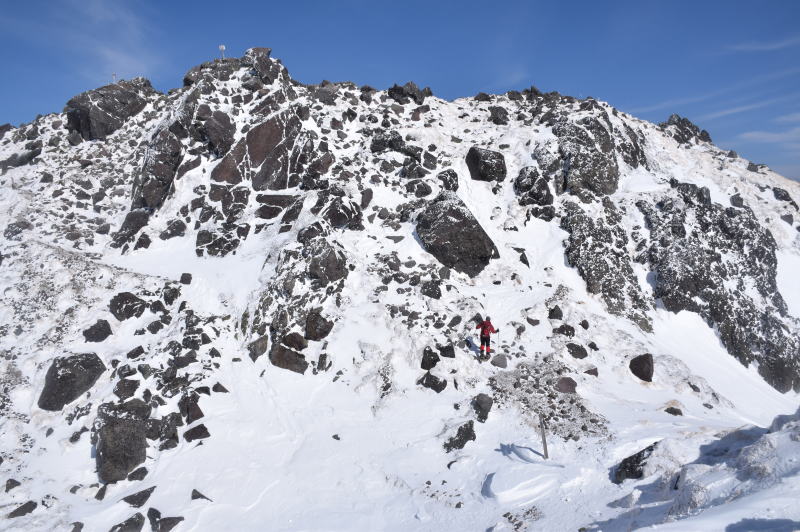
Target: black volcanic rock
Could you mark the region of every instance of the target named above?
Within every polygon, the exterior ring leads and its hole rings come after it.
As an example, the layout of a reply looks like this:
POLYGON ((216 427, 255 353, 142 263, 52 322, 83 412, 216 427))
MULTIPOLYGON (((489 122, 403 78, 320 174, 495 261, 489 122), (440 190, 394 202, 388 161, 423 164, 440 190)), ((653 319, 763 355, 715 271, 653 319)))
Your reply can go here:
POLYGON ((532 205, 547 206, 553 204, 554 198, 549 186, 548 181, 545 177, 541 176, 536 167, 523 167, 514 182, 514 190, 517 195, 520 205, 532 205))
POLYGON ((124 496, 123 501, 127 503, 131 506, 135 508, 139 508, 145 504, 150 497, 152 493, 156 488, 156 485, 146 489, 125 497, 124 496))
POLYGON ((790 354, 800 352, 800 339, 777 283, 777 244, 771 232, 762 226, 751 209, 724 206, 713 202, 708 189, 673 180, 670 184, 672 188, 661 197, 639 201, 635 204, 644 215, 649 234, 638 260, 649 265, 655 273, 654 297, 659 298, 667 310, 674 312, 685 310, 698 313, 715 329, 727 351, 745 365, 757 360, 759 374, 779 391, 800 390, 800 358, 790 354))
POLYGON ((67 116, 67 128, 71 131, 76 131, 86 140, 103 139, 121 127, 127 119, 143 110, 147 103, 147 98, 156 94, 149 81, 143 78, 136 78, 129 81, 123 81, 79 94, 68 101, 64 111, 67 116))
POLYGON ((109 483, 125 479, 130 472, 145 461, 147 444, 146 439, 146 421, 150 414, 150 407, 138 399, 132 399, 120 405, 105 403, 99 407, 97 424, 95 432, 97 469, 100 480, 109 483))
POLYGON ((423 354, 421 362, 421 368, 426 371, 431 369, 436 366, 440 359, 439 354, 438 356, 431 347, 427 347, 423 350, 423 354))
POLYGON ((308 263, 308 276, 322 285, 329 284, 340 280, 346 278, 349 273, 345 256, 337 247, 325 240, 320 239, 316 239, 303 250, 311 257, 308 263))
POLYGON ((429 87, 420 90, 414 82, 407 82, 404 86, 395 85, 388 89, 387 93, 389 97, 401 104, 404 105, 413 101, 419 105, 423 104, 425 97, 433 95, 429 87))
POLYGON ((502 154, 498 152, 476 147, 472 147, 468 152, 466 158, 466 162, 472 179, 483 181, 503 181, 506 176, 506 167, 504 158, 502 154))
POLYGON ((602 215, 589 215, 576 202, 565 202, 560 225, 570 234, 565 243, 565 255, 568 263, 577 269, 581 277, 585 280, 588 292, 600 295, 610 313, 627 317, 645 331, 651 330, 652 324, 646 312, 653 306, 642 291, 633 269, 631 261, 625 250, 629 238, 621 225, 621 212, 609 201, 603 202, 605 208, 602 215))
POLYGON ((573 358, 580 359, 587 358, 588 354, 585 348, 581 345, 573 343, 567 343, 566 346, 569 353, 573 358))
POLYGON ((37 507, 38 503, 34 501, 28 501, 23 504, 17 507, 9 513, 7 514, 7 518, 16 518, 21 517, 30 513, 34 511, 37 507))
POLYGON ((304 355, 279 344, 273 344, 269 354, 269 360, 274 366, 302 374, 307 370, 309 364, 304 355))
POLYGON ((114 296, 109 303, 109 309, 112 314, 117 320, 122 321, 135 317, 140 317, 144 311, 147 305, 145 301, 129 292, 122 292, 114 296))
POLYGON ((102 319, 98 319, 95 324, 94 324, 82 332, 86 342, 103 342, 113 333, 107 320, 102 319))
POLYGON ((573 394, 576 392, 576 388, 577 384, 575 380, 570 377, 560 377, 556 383, 555 388, 558 391, 562 393, 573 394))
MULTIPOLYGON (((577 196, 584 202, 591 201, 594 196, 602 196, 616 192, 619 176, 619 168, 617 164, 614 139, 604 121, 590 115, 574 123, 564 118, 558 121, 553 128, 553 132, 558 138, 560 159, 555 166, 549 165, 547 177, 553 181, 557 193, 568 192, 577 196)), ((541 168, 543 161, 539 161, 541 168)))
POLYGON ((497 106, 490 106, 488 109, 490 114, 489 121, 496 125, 504 125, 508 124, 508 112, 505 108, 497 106))
POLYGON ((453 192, 457 191, 459 186, 458 181, 458 176, 455 170, 447 169, 437 174, 437 177, 441 182, 442 187, 446 190, 453 191, 453 192))
POLYGON ((229 151, 234 141, 234 135, 236 130, 235 126, 228 115, 220 111, 214 111, 209 119, 207 119, 200 130, 204 139, 208 144, 211 152, 220 157, 229 151))
POLYGON ((704 142, 712 142, 711 138, 707 131, 702 130, 686 118, 673 113, 666 121, 658 125, 663 128, 667 129, 672 137, 678 142, 682 144, 688 143, 694 139, 704 142))
POLYGON ((470 441, 474 441, 476 437, 474 429, 474 422, 470 420, 459 427, 455 436, 452 437, 445 442, 443 446, 446 452, 450 452, 456 449, 463 449, 466 444, 470 441))
POLYGON ((613 470, 613 480, 617 485, 628 479, 642 479, 644 472, 644 467, 655 449, 658 442, 656 442, 636 453, 622 460, 618 466, 613 470))
POLYGON ((144 526, 145 518, 143 514, 138 512, 126 520, 112 527, 109 532, 140 532, 144 526))
POLYGON ((428 370, 417 382, 417 384, 430 389, 438 393, 442 392, 446 388, 447 384, 447 380, 439 378, 432 374, 428 370))
POLYGON ((423 247, 444 265, 473 277, 479 274, 488 264, 491 259, 499 257, 497 248, 466 206, 453 192, 444 191, 424 209, 418 218, 416 230, 423 247))
POLYGON ((637 377, 642 380, 650 383, 652 380, 654 369, 654 365, 653 356, 648 353, 634 357, 629 363, 630 371, 637 377))
POLYGON ((54 359, 46 374, 44 387, 38 401, 38 407, 47 410, 56 411, 75 400, 91 388, 106 368, 98 356, 94 353, 84 353, 54 359))
POLYGON ((484 393, 480 393, 472 400, 471 404, 476 414, 477 420, 482 423, 486 421, 494 402, 493 398, 484 393))
POLYGON ((160 208, 172 189, 173 182, 183 159, 183 147, 179 138, 170 129, 161 129, 148 144, 148 157, 143 168, 141 186, 134 189, 134 199, 133 208, 156 209, 160 208))
POLYGON ((314 308, 309 313, 306 319, 305 330, 305 337, 307 340, 318 341, 323 339, 329 334, 333 327, 334 322, 323 317, 322 312, 322 308, 314 308))

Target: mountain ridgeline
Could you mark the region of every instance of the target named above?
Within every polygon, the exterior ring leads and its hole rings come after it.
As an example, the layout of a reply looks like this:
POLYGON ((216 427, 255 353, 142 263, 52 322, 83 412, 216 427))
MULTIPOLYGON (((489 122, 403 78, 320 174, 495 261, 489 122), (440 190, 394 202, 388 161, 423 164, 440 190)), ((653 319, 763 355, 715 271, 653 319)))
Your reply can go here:
MULTIPOLYGON (((2 352, 7 366, 0 395, 0 413, 12 423, 63 424, 73 445, 88 432, 99 479, 106 485, 146 475, 149 463, 180 445, 216 437, 203 422, 205 405, 233 387, 221 377, 230 363, 254 365, 253 373, 293 372, 309 379, 345 380, 364 364, 375 366, 377 402, 409 388, 430 394, 492 391, 472 403, 478 416, 444 432, 444 453, 464 448, 494 406, 522 405, 543 415, 554 433, 567 441, 608 434, 608 421, 579 395, 585 379, 605 383, 590 362, 601 353, 625 372, 649 349, 649 378, 673 359, 648 344, 664 312, 697 314, 729 354, 780 392, 800 392, 800 322, 782 261, 800 258, 800 186, 715 145, 707 132, 675 114, 656 126, 600 102, 531 89, 445 101, 411 83, 380 90, 347 82, 300 84, 266 48, 252 48, 241 58, 214 60, 188 70, 181 87, 161 94, 141 77, 75 95, 61 113, 41 116, 27 125, 0 127, 0 177, 7 213, 1 216, 0 265, 5 287, 2 352), (472 354, 475 318, 502 308, 505 334, 486 378, 440 369, 472 354), (372 324, 385 323, 406 363, 373 353, 390 351, 378 341, 355 338, 372 324), (619 344, 595 345, 597 326, 618 333, 619 344), (20 409, 12 395, 18 389, 32 390, 31 410, 20 409), (566 275, 540 258, 556 248, 566 275), (420 371, 412 381, 401 381, 403 363, 420 371), (513 296, 524 302, 511 310, 502 301, 513 296), (369 306, 369 318, 354 318, 369 306)), ((726 400, 695 378, 684 393, 702 396, 707 409, 724 407, 726 400)), ((22 437, 16 456, 2 455, 18 467, 43 444, 22 437)), ((167 530, 181 520, 147 514, 154 529, 167 530)), ((139 512, 131 517, 133 529, 146 518, 139 512)))

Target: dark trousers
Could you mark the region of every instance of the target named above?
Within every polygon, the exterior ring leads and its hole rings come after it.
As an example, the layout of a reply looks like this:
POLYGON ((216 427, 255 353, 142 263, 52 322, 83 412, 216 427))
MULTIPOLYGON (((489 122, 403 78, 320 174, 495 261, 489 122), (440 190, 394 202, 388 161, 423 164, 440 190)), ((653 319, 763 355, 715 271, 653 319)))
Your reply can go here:
POLYGON ((490 351, 490 337, 488 336, 481 336, 480 339, 481 347, 481 351, 483 351, 485 346, 486 352, 490 351))

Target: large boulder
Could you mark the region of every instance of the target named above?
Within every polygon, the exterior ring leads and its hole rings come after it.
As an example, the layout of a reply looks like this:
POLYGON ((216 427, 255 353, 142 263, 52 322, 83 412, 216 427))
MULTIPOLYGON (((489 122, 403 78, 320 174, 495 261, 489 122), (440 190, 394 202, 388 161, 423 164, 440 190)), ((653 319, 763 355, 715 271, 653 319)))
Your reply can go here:
POLYGON ((98 417, 95 434, 96 440, 96 458, 98 475, 101 481, 108 483, 124 480, 128 474, 145 460, 147 447, 146 436, 147 432, 146 423, 151 411, 150 406, 138 399, 132 399, 122 404, 104 403, 98 409, 98 417))
POLYGON ((472 400, 471 404, 476 414, 477 420, 482 423, 486 421, 494 402, 492 397, 484 393, 480 393, 472 400))
POLYGON ((78 398, 92 387, 99 377, 107 369, 96 353, 84 353, 54 359, 46 374, 44 387, 38 401, 38 406, 44 410, 57 411, 78 398))
POLYGON ((111 300, 109 306, 110 311, 118 321, 123 321, 133 317, 140 317, 144 311, 147 305, 145 301, 129 292, 122 292, 114 296, 111 300))
POLYGON ((309 363, 306 361, 305 356, 280 344, 275 343, 269 353, 269 359, 272 364, 278 367, 302 374, 307 370, 309 363))
POLYGON ((432 254, 441 264, 473 277, 479 274, 488 264, 491 259, 500 257, 495 245, 463 202, 453 192, 444 191, 425 208, 418 218, 416 232, 425 250, 432 254))
POLYGON ((333 327, 334 322, 325 318, 322 314, 322 308, 314 308, 309 313, 306 319, 304 339, 315 341, 321 340, 328 336, 333 327))
POLYGON ((113 333, 107 320, 102 319, 98 319, 95 323, 87 329, 83 331, 83 334, 86 342, 101 342, 108 338, 113 333))
POLYGON ((84 140, 102 139, 120 128, 126 120, 142 111, 146 105, 149 97, 157 93, 146 78, 136 78, 129 81, 122 81, 79 94, 68 101, 64 111, 67 116, 67 128, 71 131, 77 131, 84 140))
POLYGON ((651 382, 652 380, 654 369, 654 363, 652 354, 648 353, 634 357, 629 363, 629 369, 634 375, 643 381, 651 382))
POLYGON ((498 152, 472 146, 468 152, 466 158, 466 162, 472 179, 484 181, 503 181, 506 176, 506 167, 503 155, 498 152))

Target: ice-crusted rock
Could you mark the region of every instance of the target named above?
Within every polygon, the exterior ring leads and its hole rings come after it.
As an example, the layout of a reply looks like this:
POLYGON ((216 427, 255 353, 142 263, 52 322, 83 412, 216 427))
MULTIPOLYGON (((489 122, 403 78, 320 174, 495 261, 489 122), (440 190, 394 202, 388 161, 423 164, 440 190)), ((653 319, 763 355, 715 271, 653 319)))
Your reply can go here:
POLYGON ((468 152, 466 158, 466 162, 472 179, 483 181, 503 181, 506 176, 506 169, 505 160, 502 153, 482 148, 472 147, 468 152))
POLYGON ((122 81, 83 93, 74 97, 68 101, 64 111, 67 117, 67 126, 69 130, 78 132, 86 140, 103 139, 121 127, 126 120, 142 111, 145 107, 150 97, 156 94, 149 81, 143 78, 135 78, 129 81, 122 81))
POLYGON ((476 435, 474 429, 474 422, 470 420, 459 427, 455 435, 448 439, 443 446, 446 452, 450 452, 457 449, 463 449, 468 442, 476 440, 476 435))
POLYGON ((168 195, 182 160, 183 150, 182 144, 175 134, 168 129, 162 129, 153 138, 148 146, 148 154, 142 172, 141 183, 134 187, 133 197, 134 195, 133 208, 157 209, 162 205, 168 195))
POLYGON ((613 475, 613 479, 615 483, 619 484, 628 479, 639 479, 643 477, 644 471, 644 467, 648 459, 656 448, 658 441, 636 453, 622 460, 619 465, 615 468, 613 475))
POLYGON ((631 259, 625 250, 629 239, 621 224, 621 215, 613 203, 606 198, 603 203, 603 216, 591 216, 575 202, 565 202, 561 225, 570 235, 564 242, 566 259, 571 266, 575 267, 586 282, 587 290, 591 293, 600 294, 610 313, 627 317, 644 330, 648 331, 652 329, 651 321, 647 314, 652 305, 647 297, 642 291, 634 273, 631 259))
POLYGON ((147 305, 144 300, 129 292, 121 292, 113 297, 109 304, 109 309, 112 314, 117 320, 122 321, 136 317, 140 317, 143 313, 147 305))
POLYGON ((107 483, 124 480, 131 471, 144 462, 147 444, 146 439, 146 420, 150 417, 151 407, 138 399, 132 399, 120 405, 105 403, 98 408, 98 416, 95 428, 97 469, 100 480, 107 483))
POLYGON ((777 272, 776 243, 770 231, 761 226, 750 209, 727 207, 712 202, 708 189, 672 180, 670 193, 655 201, 641 200, 636 204, 645 217, 650 232, 649 239, 639 244, 642 251, 637 259, 650 265, 657 274, 654 295, 672 312, 686 310, 699 313, 711 325, 716 327, 721 340, 730 353, 746 365, 757 360, 759 373, 771 384, 781 391, 800 390, 800 335, 797 324, 789 318, 785 302, 777 287, 777 272))
POLYGON ((38 401, 38 407, 47 410, 56 411, 75 400, 91 388, 106 369, 100 358, 94 353, 85 353, 55 358, 47 372, 45 379, 45 384, 38 401))
POLYGON ((452 192, 444 191, 419 214, 416 231, 424 248, 444 265, 473 277, 479 274, 488 264, 491 259, 499 257, 499 253, 495 245, 463 202, 452 192))
POLYGON ((131 242, 139 231, 149 223, 149 214, 148 210, 139 208, 131 210, 126 216, 119 230, 113 234, 113 238, 112 247, 121 247, 127 243, 131 242))
POLYGON ((558 158, 549 159, 541 152, 537 152, 537 159, 540 167, 544 169, 548 178, 552 179, 557 193, 568 192, 575 195, 584 202, 591 201, 594 195, 602 196, 614 193, 617 188, 619 177, 619 170, 616 159, 614 138, 609 130, 608 117, 601 114, 601 118, 588 116, 574 122, 564 118, 555 124, 552 131, 558 138, 558 158))

